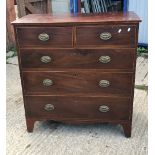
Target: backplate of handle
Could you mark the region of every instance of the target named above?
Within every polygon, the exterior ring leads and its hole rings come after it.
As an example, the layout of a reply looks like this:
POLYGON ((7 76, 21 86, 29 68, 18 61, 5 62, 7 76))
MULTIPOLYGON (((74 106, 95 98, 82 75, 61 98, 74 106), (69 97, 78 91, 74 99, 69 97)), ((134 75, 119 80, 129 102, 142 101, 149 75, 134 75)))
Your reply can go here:
POLYGON ((104 32, 100 34, 100 39, 103 40, 108 40, 112 37, 111 33, 107 32, 104 32))
POLYGON ((99 62, 104 63, 109 63, 111 61, 111 57, 109 56, 100 56, 99 61, 99 62))
POLYGON ((99 108, 99 111, 105 113, 103 112, 107 112, 111 109, 109 107, 105 105, 101 105, 99 108))
POLYGON ((46 104, 44 107, 44 110, 49 111, 53 111, 54 109, 54 105, 50 104, 46 104))
POLYGON ((102 80, 99 82, 99 86, 102 87, 109 87, 110 86, 110 82, 107 80, 102 80))
POLYGON ((49 39, 49 35, 46 33, 42 33, 38 35, 38 39, 41 41, 48 41, 49 39))
POLYGON ((47 87, 50 86, 54 85, 53 84, 53 81, 50 79, 44 79, 43 81, 43 85, 47 87))
POLYGON ((53 59, 49 56, 43 56, 40 58, 41 62, 46 63, 50 63, 52 60, 53 59))

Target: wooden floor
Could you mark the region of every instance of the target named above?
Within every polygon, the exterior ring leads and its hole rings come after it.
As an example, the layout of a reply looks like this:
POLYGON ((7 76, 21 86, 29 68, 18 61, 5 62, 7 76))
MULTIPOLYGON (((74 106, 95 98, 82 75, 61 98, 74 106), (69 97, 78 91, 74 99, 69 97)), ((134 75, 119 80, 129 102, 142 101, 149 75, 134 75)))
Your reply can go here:
MULTIPOLYGON (((123 132, 122 127, 119 125, 108 124, 86 125, 69 125, 60 123, 40 122, 36 122, 35 127, 33 133, 27 133, 26 128, 25 122, 25 118, 22 94, 19 73, 18 65, 7 64, 7 140, 7 154, 10 155, 147 155, 148 128, 147 105, 147 91, 140 89, 135 89, 133 109, 132 138, 125 138, 123 132)), ((136 81, 136 85, 147 85, 147 64, 148 60, 142 57, 138 57, 137 60, 136 81)), ((9 62, 17 62, 15 59, 9 62)))

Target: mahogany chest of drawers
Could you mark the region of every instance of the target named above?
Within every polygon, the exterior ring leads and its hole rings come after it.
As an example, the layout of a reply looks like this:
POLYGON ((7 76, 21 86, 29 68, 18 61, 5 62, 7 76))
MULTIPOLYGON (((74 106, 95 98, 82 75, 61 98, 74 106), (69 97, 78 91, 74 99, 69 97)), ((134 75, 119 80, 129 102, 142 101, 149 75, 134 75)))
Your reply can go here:
POLYGON ((133 107, 134 85, 135 76, 136 54, 138 32, 138 28, 140 20, 138 16, 132 12, 128 12, 126 13, 89 14, 66 15, 56 14, 58 15, 36 14, 27 15, 13 22, 16 38, 22 87, 27 127, 28 132, 32 132, 35 121, 53 120, 68 123, 72 123, 76 124, 81 123, 101 123, 107 122, 121 124, 123 127, 126 138, 131 136, 132 115, 133 107))

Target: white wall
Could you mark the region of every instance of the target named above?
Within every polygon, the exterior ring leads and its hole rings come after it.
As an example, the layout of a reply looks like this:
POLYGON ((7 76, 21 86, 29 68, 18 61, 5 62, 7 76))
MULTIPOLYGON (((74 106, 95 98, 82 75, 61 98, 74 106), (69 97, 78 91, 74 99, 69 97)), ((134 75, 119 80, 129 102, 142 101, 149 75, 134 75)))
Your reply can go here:
POLYGON ((140 17, 142 21, 140 24, 139 35, 139 43, 144 43, 148 44, 148 0, 129 0, 129 11, 133 11, 137 13, 140 17))

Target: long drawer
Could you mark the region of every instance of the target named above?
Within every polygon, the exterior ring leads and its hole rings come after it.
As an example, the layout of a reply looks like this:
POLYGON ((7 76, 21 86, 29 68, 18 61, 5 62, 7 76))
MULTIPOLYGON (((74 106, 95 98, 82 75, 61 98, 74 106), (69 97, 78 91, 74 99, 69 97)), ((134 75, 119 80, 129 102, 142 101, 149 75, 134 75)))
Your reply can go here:
POLYGON ((54 69, 63 68, 88 69, 124 69, 133 70, 134 68, 134 62, 135 50, 133 49, 83 49, 79 50, 69 49, 61 49, 57 50, 45 49, 22 49, 20 50, 21 60, 21 64, 23 68, 43 68, 54 69))
POLYGON ((56 96, 58 97, 52 96, 25 96, 25 100, 26 106, 27 115, 32 118, 38 118, 63 119, 61 120, 69 118, 72 119, 78 119, 76 118, 83 119, 94 119, 111 120, 129 120, 130 115, 131 113, 131 109, 130 98, 121 98, 101 97, 62 97, 56 96))
POLYGON ((130 96, 131 94, 133 78, 133 73, 112 73, 104 72, 104 70, 88 71, 78 71, 74 70, 76 71, 60 71, 46 72, 48 71, 40 72, 35 71, 29 72, 23 72, 22 75, 23 75, 24 91, 25 94, 51 94, 55 95, 64 94, 77 93, 83 94, 85 93, 91 95, 95 94, 102 95, 130 96))
POLYGON ((106 47, 135 47, 136 45, 136 27, 131 25, 105 25, 103 26, 80 26, 76 28, 76 46, 87 47, 100 47, 100 46, 105 48, 106 47))
POLYGON ((73 45, 73 40, 72 27, 22 27, 20 28, 21 27, 17 28, 17 34, 18 42, 20 47, 59 47, 72 47, 73 45))

